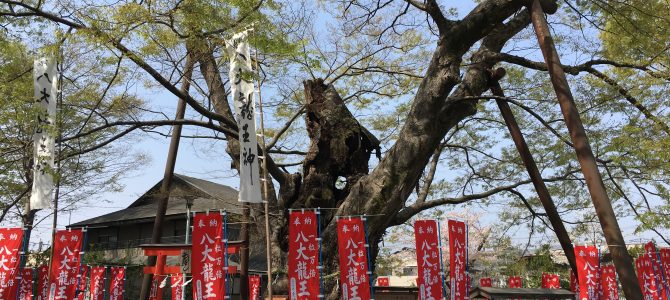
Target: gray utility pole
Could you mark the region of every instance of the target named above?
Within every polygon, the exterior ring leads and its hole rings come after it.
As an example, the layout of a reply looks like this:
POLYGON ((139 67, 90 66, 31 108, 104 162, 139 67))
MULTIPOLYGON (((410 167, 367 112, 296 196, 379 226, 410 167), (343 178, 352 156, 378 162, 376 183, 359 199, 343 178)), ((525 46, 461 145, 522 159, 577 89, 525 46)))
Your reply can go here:
POLYGON ((531 20, 541 48, 554 89, 581 167, 589 192, 617 271, 625 297, 629 300, 642 300, 643 296, 633 266, 633 261, 628 251, 600 173, 572 95, 539 0, 534 0, 531 5, 531 20))

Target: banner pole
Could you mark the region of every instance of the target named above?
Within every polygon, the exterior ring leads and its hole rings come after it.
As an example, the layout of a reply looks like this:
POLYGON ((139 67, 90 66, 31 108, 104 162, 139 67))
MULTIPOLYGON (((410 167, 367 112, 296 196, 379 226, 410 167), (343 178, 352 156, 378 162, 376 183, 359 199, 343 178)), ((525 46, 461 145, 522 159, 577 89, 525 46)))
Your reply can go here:
MULTIPOLYGON (((264 124, 263 101, 262 101, 260 81, 258 79, 258 90, 259 110, 260 126, 261 136, 260 140, 263 157, 262 163, 263 189, 265 228, 267 272, 267 281, 268 299, 273 300, 272 279, 272 253, 270 236, 271 234, 269 223, 269 208, 268 185, 268 180, 272 180, 268 176, 267 162, 268 154, 268 149, 266 149, 264 124)), ((258 52, 257 46, 254 49, 254 59, 257 77, 259 75, 258 52)))
MULTIPOLYGON (((447 291, 446 280, 446 276, 445 272, 443 254, 441 234, 441 225, 442 223, 440 221, 436 220, 437 233, 438 239, 438 249, 440 265, 441 274, 440 275, 442 283, 441 284, 443 290, 442 295, 442 300, 446 300, 447 291)), ((448 231, 448 226, 447 228, 447 233, 448 231)))
POLYGON ((367 264, 367 274, 370 287, 371 295, 371 300, 374 300, 374 296, 375 292, 374 283, 372 279, 373 276, 372 271, 371 262, 370 251, 370 247, 368 239, 367 224, 367 216, 364 214, 361 218, 363 222, 365 241, 366 254, 367 264))
POLYGON ((319 250, 319 261, 318 265, 319 273, 319 277, 320 291, 319 298, 323 298, 325 295, 323 277, 323 267, 322 250, 321 227, 321 211, 320 207, 316 209, 317 225, 318 244, 319 250))
MULTIPOLYGON (((56 184, 54 193, 53 210, 52 232, 51 251, 49 261, 49 272, 51 272, 51 267, 54 254, 55 238, 56 233, 57 229, 58 211, 58 203, 60 191, 60 185, 61 181, 58 175, 56 179, 56 184)), ((56 68, 59 75, 58 76, 57 91, 58 89, 57 102, 57 110, 62 110, 62 81, 63 73, 62 66, 57 60, 56 64, 56 68)), ((56 113, 58 131, 57 160, 57 169, 60 176, 61 171, 61 160, 60 158, 62 150, 62 141, 61 143, 62 135, 60 128, 61 119, 56 113)))
MULTIPOLYGON (((232 290, 229 286, 230 286, 229 281, 230 276, 228 266, 229 268, 228 261, 228 231, 227 233, 228 223, 227 213, 225 210, 222 212, 223 218, 223 231, 224 253, 224 271, 225 269, 224 276, 225 294, 224 299, 229 298, 229 291, 232 290)), ((184 279, 185 283, 185 276, 184 279)))

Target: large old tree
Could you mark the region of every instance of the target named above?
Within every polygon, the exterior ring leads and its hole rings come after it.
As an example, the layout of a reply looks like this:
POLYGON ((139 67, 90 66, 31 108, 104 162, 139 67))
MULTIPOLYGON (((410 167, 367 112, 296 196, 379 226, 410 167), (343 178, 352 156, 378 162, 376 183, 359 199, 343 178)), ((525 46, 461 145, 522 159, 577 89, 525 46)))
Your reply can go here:
MULTIPOLYGON (((71 143, 99 131, 116 130, 113 141, 136 129, 153 129, 159 134, 167 134, 158 127, 179 124, 196 127, 189 137, 223 140, 233 169, 239 169, 237 131, 228 88, 227 63, 222 40, 239 30, 252 26, 251 43, 258 50, 259 76, 271 126, 267 136, 267 162, 273 185, 269 201, 272 212, 272 237, 276 253, 287 250, 287 208, 326 207, 322 216, 326 286, 337 296, 333 274, 337 272, 335 216, 367 214, 369 238, 374 258, 382 239, 391 227, 409 222, 416 215, 451 204, 474 203, 499 213, 504 226, 527 225, 527 232, 553 238, 544 215, 495 105, 490 102, 491 68, 504 65, 508 74, 501 82, 543 174, 558 207, 576 236, 590 229, 595 217, 534 36, 529 28, 528 0, 485 0, 451 9, 451 1, 420 0, 390 1, 324 1, 314 5, 311 1, 112 1, 106 5, 77 1, 28 1, 0 0, 0 23, 11 38, 24 41, 36 51, 58 39, 31 40, 36 34, 58 31, 65 47, 94 44, 103 50, 102 58, 118 57, 119 64, 142 73, 146 89, 167 91, 188 104, 191 117, 177 122, 150 109, 127 120, 97 122, 63 139, 71 143), (180 83, 192 67, 191 90, 182 89, 180 83)), ((670 207, 668 200, 668 104, 662 97, 668 90, 669 72, 667 3, 663 1, 542 1, 547 10, 558 4, 558 12, 549 17, 575 96, 603 175, 620 218, 636 221, 634 230, 650 230, 666 241, 670 207)), ((280 254, 276 256, 278 273, 286 268, 280 254)), ((80 109, 96 112, 99 107, 85 106, 80 109)))

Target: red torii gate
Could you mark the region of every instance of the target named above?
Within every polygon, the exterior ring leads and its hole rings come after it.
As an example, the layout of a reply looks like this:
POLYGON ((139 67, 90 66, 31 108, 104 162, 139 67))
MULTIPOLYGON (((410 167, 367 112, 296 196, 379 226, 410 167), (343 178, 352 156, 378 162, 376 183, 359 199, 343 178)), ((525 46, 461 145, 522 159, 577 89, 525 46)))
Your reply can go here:
MULTIPOLYGON (((142 269, 144 274, 153 274, 153 276, 162 276, 178 274, 182 272, 181 266, 177 265, 167 265, 166 260, 168 256, 181 256, 184 250, 190 251, 192 248, 192 244, 144 244, 139 246, 143 251, 145 256, 156 256, 156 262, 155 266, 146 266, 142 269)), ((227 243, 227 247, 226 250, 227 254, 238 254, 243 241, 233 241, 227 243)), ((226 272, 228 274, 236 274, 238 271, 236 266, 228 266, 226 272)), ((163 293, 162 289, 157 289, 157 298, 162 300, 163 293)))

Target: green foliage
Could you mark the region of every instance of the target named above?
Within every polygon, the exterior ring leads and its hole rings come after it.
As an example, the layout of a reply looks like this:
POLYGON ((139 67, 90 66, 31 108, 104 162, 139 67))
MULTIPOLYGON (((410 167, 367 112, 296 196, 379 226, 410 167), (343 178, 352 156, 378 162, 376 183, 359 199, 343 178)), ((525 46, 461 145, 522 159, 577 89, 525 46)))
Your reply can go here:
MULTIPOLYGON (((91 27, 57 35, 64 39, 66 70, 73 82, 66 81, 62 133, 68 137, 107 122, 99 114, 114 121, 161 116, 162 103, 147 104, 134 90, 161 95, 166 90, 129 61, 129 56, 145 63, 173 84, 180 82, 187 46, 211 50, 227 87, 228 58, 222 49, 227 38, 245 28, 254 28, 249 37, 261 69, 257 78, 263 83, 264 103, 272 117, 266 122, 268 139, 288 122, 288 127, 275 146, 274 161, 294 163, 285 170, 294 173, 302 171, 300 164, 309 141, 301 114, 304 102, 301 81, 318 77, 335 86, 358 121, 380 139, 383 155, 397 140, 436 45, 435 25, 426 14, 403 1, 392 1, 380 8, 375 1, 262 1, 244 1, 170 0, 166 1, 121 1, 105 6, 71 3, 67 8, 77 12, 77 21, 91 27), (78 126, 94 106, 108 85, 112 87, 96 108, 96 114, 83 128, 78 126), (132 53, 120 53, 109 40, 121 41, 132 53)), ((624 1, 568 1, 549 19, 563 64, 577 64, 594 59, 610 59, 616 64, 596 64, 593 68, 615 81, 616 86, 585 72, 569 76, 569 83, 618 218, 632 222, 631 228, 640 233, 655 228, 666 234, 670 227, 669 154, 670 134, 631 103, 633 99, 661 122, 670 123, 668 100, 670 59, 667 50, 669 29, 667 1, 624 1)), ((477 103, 477 114, 462 121, 443 138, 443 149, 437 153, 437 173, 429 179, 428 167, 418 182, 400 183, 416 189, 404 206, 412 205, 424 187, 428 188, 426 201, 476 194, 506 186, 515 186, 457 206, 489 212, 497 241, 511 251, 507 261, 517 261, 521 251, 504 240, 509 234, 532 235, 532 241, 555 242, 555 235, 548 228, 541 204, 531 184, 519 184, 529 178, 494 101, 482 100, 477 103)), ((511 63, 499 63, 508 71, 501 83, 507 96, 512 98, 511 107, 552 196, 575 240, 597 241, 600 234, 593 207, 560 110, 546 72, 511 63)), ((3 63, 0 68, 2 83, 26 70, 32 48, 55 54, 59 40, 35 30, 49 23, 45 20, 1 17, 20 33, 1 43, 3 63)), ((29 74, 0 86, 7 113, 0 113, 0 124, 13 124, 16 149, 28 149, 32 117, 26 104, 31 90, 29 74)), ((507 43, 502 52, 543 62, 533 31, 524 30, 507 43)), ((536 258, 510 263, 505 269, 508 274, 552 267, 547 261, 543 247, 536 258)), ((17 167, 1 174, 14 174, 0 182, 7 194, 16 194, 26 182, 23 170, 17 167)), ((190 94, 206 107, 211 107, 211 95, 201 73, 196 72, 190 94)), ((80 150, 121 131, 118 127, 74 139, 69 145, 80 150)), ((104 169, 109 160, 95 161, 89 158, 67 167, 95 173, 104 169)), ((401 226, 387 238, 392 243, 405 243, 408 226, 401 226)), ((459 19, 457 4, 445 1, 440 5, 448 18, 459 19)), ((451 208, 441 206, 420 215, 443 218, 451 208)), ((29 167, 29 155, 21 161, 6 155, 0 158, 3 165, 16 160, 29 167)), ((104 158, 114 153, 111 147, 96 151, 95 157, 104 158)), ((466 54, 460 64, 462 74, 473 65, 466 54)), ((383 270, 394 263, 382 260, 378 263, 383 270)))
MULTIPOLYGON (((34 146, 32 137, 36 123, 38 111, 33 104, 33 77, 32 70, 33 60, 37 55, 31 53, 21 41, 0 34, 0 59, 3 63, 0 69, 0 123, 1 129, 0 148, 3 154, 0 161, 0 205, 11 213, 4 220, 16 221, 22 212, 23 205, 28 198, 24 197, 18 204, 16 210, 8 210, 15 198, 31 186, 33 155, 34 146)), ((108 120, 117 120, 126 118, 142 105, 142 101, 134 96, 114 89, 122 84, 126 71, 111 69, 117 62, 108 58, 96 59, 97 63, 83 61, 88 54, 83 47, 80 52, 72 51, 67 54, 67 59, 73 59, 70 64, 61 66, 66 68, 62 88, 64 92, 63 105, 60 107, 56 122, 49 130, 55 137, 73 135, 79 132, 85 132, 103 124, 105 120, 93 118, 89 119, 91 108, 108 120), (99 99, 105 92, 107 97, 99 99)), ((94 155, 82 152, 115 134, 119 129, 112 129, 98 132, 63 144, 61 155, 62 171, 53 170, 55 177, 61 181, 61 207, 68 211, 87 201, 94 201, 100 192, 117 190, 121 187, 117 180, 126 173, 131 163, 142 161, 142 156, 131 154, 122 158, 118 157, 117 149, 122 148, 121 144, 102 148, 94 155)), ((39 53, 53 53, 54 45, 47 45, 39 53)), ((82 46, 73 38, 70 50, 82 46)))
MULTIPOLYGON (((561 286, 567 288, 569 284, 569 266, 557 264, 552 258, 550 251, 550 245, 545 244, 539 246, 533 255, 518 256, 514 257, 511 263, 502 267, 502 274, 508 276, 521 276, 523 279, 523 286, 527 288, 541 288, 542 273, 559 274, 561 281, 561 286)), ((505 249, 515 253, 514 249, 505 249)))

